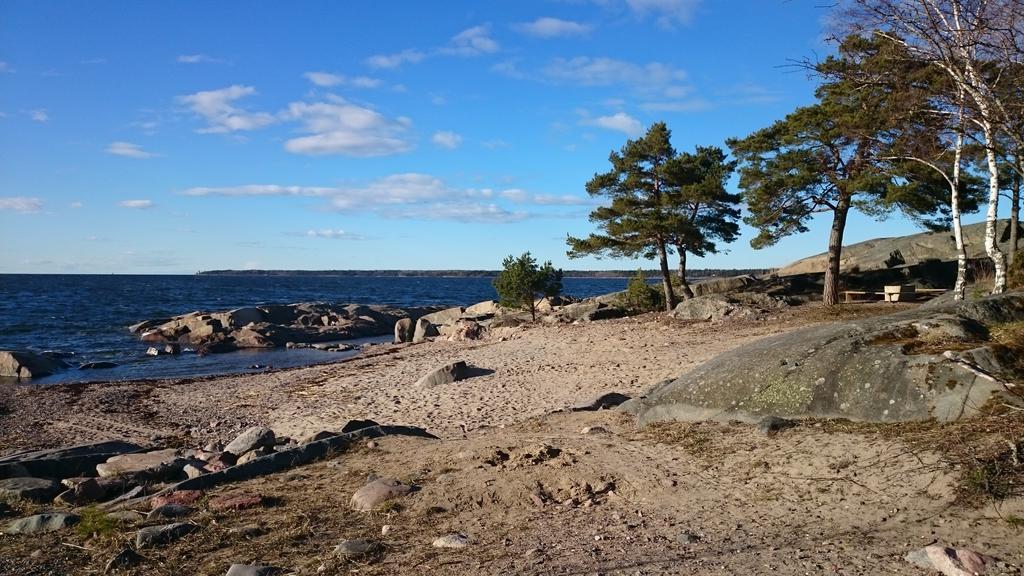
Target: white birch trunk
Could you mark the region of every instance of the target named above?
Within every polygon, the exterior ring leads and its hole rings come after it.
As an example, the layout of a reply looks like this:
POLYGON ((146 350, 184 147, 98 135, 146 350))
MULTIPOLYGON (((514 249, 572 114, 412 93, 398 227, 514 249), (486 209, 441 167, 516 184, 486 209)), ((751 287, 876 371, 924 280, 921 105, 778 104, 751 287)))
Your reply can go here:
POLYGON ((960 125, 956 136, 954 161, 950 203, 953 231, 956 245, 957 263, 957 274, 954 289, 954 300, 960 301, 965 299, 967 256, 963 238, 959 200, 959 190, 963 143, 963 106, 959 109, 960 125))
POLYGON ((992 125, 987 114, 987 108, 980 99, 978 103, 982 116, 981 122, 985 139, 987 164, 989 173, 989 196, 986 217, 985 247, 987 254, 994 264, 995 273, 992 294, 1000 294, 1005 292, 1007 280, 1005 255, 1000 251, 997 242, 997 234, 999 191, 998 169, 995 154, 993 147, 994 143, 992 125))

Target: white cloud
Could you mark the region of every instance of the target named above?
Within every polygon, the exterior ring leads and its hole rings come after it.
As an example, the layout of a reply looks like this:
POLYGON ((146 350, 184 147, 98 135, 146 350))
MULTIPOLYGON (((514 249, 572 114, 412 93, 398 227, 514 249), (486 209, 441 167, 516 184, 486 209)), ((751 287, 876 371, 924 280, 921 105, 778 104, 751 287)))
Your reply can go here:
POLYGON ((316 238, 320 238, 340 240, 361 240, 365 238, 363 235, 355 234, 339 229, 321 229, 319 230, 311 229, 306 232, 306 237, 316 238))
POLYGON ((80 63, 84 65, 101 65, 109 63, 106 58, 102 58, 96 57, 98 58, 93 58, 81 60, 80 63))
POLYGON ((118 203, 121 207, 133 209, 149 209, 154 207, 155 205, 152 200, 144 199, 134 199, 130 200, 125 200, 118 203))
POLYGON ((662 101, 646 102, 639 106, 645 110, 659 112, 694 112, 707 110, 712 107, 711 103, 702 98, 693 98, 671 101, 662 101))
POLYGON ((17 197, 0 197, 0 211, 11 211, 21 213, 35 213, 40 211, 42 206, 42 199, 34 197, 25 197, 19 196, 17 197))
POLYGON ((154 157, 159 155, 143 150, 140 145, 128 142, 120 141, 115 141, 108 145, 106 149, 107 153, 114 155, 139 159, 145 159, 154 157))
POLYGON ((655 18, 660 26, 671 27, 677 24, 689 24, 701 0, 626 0, 627 7, 641 18, 650 16, 655 18))
POLYGON ((317 86, 326 87, 335 86, 343 83, 345 80, 344 76, 326 72, 307 72, 302 75, 312 83, 317 86))
POLYGON ((495 223, 517 221, 530 217, 529 213, 507 209, 494 202, 487 202, 494 197, 493 190, 451 187, 435 176, 419 173, 401 173, 380 178, 362 186, 332 187, 317 187, 270 185, 250 185, 224 188, 198 187, 184 191, 185 195, 201 197, 206 196, 246 197, 281 196, 321 197, 327 201, 325 209, 343 213, 370 213, 387 218, 423 220, 450 220, 462 222, 488 222, 495 223))
POLYGON ((380 86, 382 81, 378 79, 365 76, 359 76, 350 78, 343 75, 326 72, 307 72, 302 75, 316 86, 325 87, 330 87, 344 85, 360 88, 376 88, 380 86))
POLYGON ((214 58, 204 54, 189 54, 187 55, 180 55, 176 58, 178 63, 190 64, 213 63, 222 63, 225 61, 218 58, 214 58))
POLYGON ((303 126, 302 130, 310 135, 290 139, 285 144, 285 149, 296 154, 317 155, 344 155, 361 157, 384 156, 408 151, 413 147, 405 136, 411 121, 406 118, 389 119, 377 111, 336 98, 334 102, 319 102, 315 103, 293 102, 280 116, 300 122, 303 126))
POLYGON ((8 62, 4 61, 0 61, 0 73, 12 73, 14 72, 13 68, 11 68, 8 62))
POLYGON ((438 131, 433 134, 431 139, 434 144, 441 147, 449 149, 454 149, 459 147, 463 140, 463 136, 451 131, 438 131))
POLYGON ((69 207, 75 209, 79 209, 83 207, 84 205, 82 202, 78 201, 74 201, 69 204, 69 207))
POLYGON ((638 120, 623 112, 619 112, 609 116, 602 116, 594 118, 585 118, 579 122, 580 124, 598 127, 610 130, 622 132, 631 137, 639 136, 643 131, 643 126, 638 120))
POLYGON ((543 71, 545 76, 554 81, 591 86, 604 86, 620 84, 635 87, 648 86, 654 88, 672 87, 676 83, 686 80, 686 73, 670 65, 657 62, 640 64, 604 57, 593 58, 589 57, 576 57, 571 59, 555 58, 543 71))
POLYGON ((521 212, 513 212, 494 204, 466 203, 438 203, 412 209, 401 210, 388 214, 383 214, 387 217, 410 219, 449 220, 466 223, 505 223, 521 221, 529 217, 529 213, 521 212))
POLYGON ((187 189, 182 193, 188 196, 224 196, 247 197, 270 196, 328 196, 338 193, 338 188, 322 187, 266 185, 244 185, 231 187, 195 187, 187 189))
POLYGON ((204 91, 178 97, 178 101, 187 106, 196 114, 202 117, 207 122, 207 126, 196 131, 203 133, 224 133, 254 130, 273 124, 276 120, 272 115, 265 113, 251 113, 234 105, 237 100, 256 93, 255 87, 239 85, 233 85, 219 90, 204 91))
POLYGON ((399 67, 407 63, 415 64, 425 59, 427 55, 420 51, 412 49, 407 49, 400 52, 392 54, 380 54, 369 57, 365 62, 370 66, 374 68, 380 68, 391 69, 399 67))
POLYGON ((591 204, 594 202, 588 198, 578 196, 570 195, 533 194, 521 189, 509 189, 499 192, 501 197, 515 203, 522 204, 551 205, 564 205, 562 206, 591 204))
POLYGON ((499 44, 490 36, 490 26, 486 24, 472 27, 461 32, 452 38, 449 45, 440 49, 440 53, 462 56, 475 56, 497 52, 500 48, 499 44))
POLYGON ((541 17, 531 22, 525 22, 512 25, 514 30, 524 34, 540 38, 551 38, 562 37, 587 34, 591 29, 591 26, 577 22, 550 17, 541 17))
POLYGON ((510 146, 509 143, 501 139, 491 139, 493 140, 488 140, 481 143, 481 146, 488 149, 493 150, 506 148, 510 146))
POLYGON ((47 111, 44 109, 35 109, 28 112, 28 113, 31 120, 37 122, 44 123, 48 122, 50 118, 47 111))

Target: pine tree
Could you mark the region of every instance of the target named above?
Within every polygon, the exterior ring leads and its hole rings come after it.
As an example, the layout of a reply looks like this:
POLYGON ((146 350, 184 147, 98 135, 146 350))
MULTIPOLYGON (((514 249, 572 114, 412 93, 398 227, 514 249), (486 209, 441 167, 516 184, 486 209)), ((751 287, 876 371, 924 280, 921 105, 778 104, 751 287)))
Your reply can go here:
POLYGON ((666 165, 677 155, 670 142, 670 132, 665 123, 659 122, 652 125, 644 136, 636 140, 628 140, 619 152, 613 151, 608 158, 613 168, 605 173, 595 175, 586 185, 587 194, 596 197, 606 197, 611 203, 591 211, 590 220, 603 229, 604 234, 592 234, 586 239, 567 237, 569 258, 574 258, 592 254, 605 254, 613 257, 646 258, 658 257, 667 309, 672 310, 676 303, 668 264, 669 236, 667 232, 668 217, 664 209, 666 200, 666 165))
POLYGON ((685 278, 687 253, 700 256, 717 251, 716 241, 732 242, 738 234, 738 196, 726 193, 724 185, 735 166, 725 161, 725 154, 719 147, 698 148, 695 154, 677 154, 670 142, 671 133, 663 121, 652 125, 643 138, 628 141, 619 152, 612 152, 609 159, 613 168, 608 172, 596 175, 585 185, 589 195, 608 199, 609 203, 590 212, 590 221, 598 225, 602 232, 583 238, 568 237, 569 256, 573 258, 591 254, 633 258, 658 258, 666 310, 672 310, 677 303, 667 257, 674 251, 679 257, 680 280, 686 297, 693 297, 685 278))
POLYGON ((686 278, 686 264, 688 253, 700 257, 719 252, 717 242, 732 243, 739 235, 740 195, 727 192, 725 185, 735 169, 735 163, 726 161, 726 153, 718 147, 705 147, 697 146, 695 153, 682 153, 669 164, 667 172, 670 185, 668 204, 670 241, 678 257, 678 276, 684 298, 693 298, 693 293, 686 278))
POLYGON ((562 271, 555 269, 549 261, 538 267, 537 262, 528 251, 517 257, 510 255, 503 260, 503 270, 492 283, 498 293, 501 305, 530 311, 532 319, 536 320, 536 302, 538 297, 551 297, 559 295, 562 290, 562 271))
MULTIPOLYGON (((945 205, 948 190, 937 176, 921 170, 902 169, 896 174, 886 143, 887 132, 899 116, 901 94, 882 84, 867 85, 850 79, 848 75, 836 74, 816 90, 817 103, 797 109, 783 119, 745 138, 729 140, 729 145, 740 162, 740 184, 751 215, 745 221, 760 231, 750 244, 755 248, 769 246, 790 235, 807 231, 807 222, 819 213, 831 214, 831 225, 827 251, 828 259, 824 281, 823 300, 826 305, 838 304, 841 249, 847 221, 851 208, 880 217, 897 207, 916 216, 933 213, 945 205)), ((839 56, 828 59, 818 67, 821 72, 833 67, 864 66, 862 46, 843 44, 839 56)))

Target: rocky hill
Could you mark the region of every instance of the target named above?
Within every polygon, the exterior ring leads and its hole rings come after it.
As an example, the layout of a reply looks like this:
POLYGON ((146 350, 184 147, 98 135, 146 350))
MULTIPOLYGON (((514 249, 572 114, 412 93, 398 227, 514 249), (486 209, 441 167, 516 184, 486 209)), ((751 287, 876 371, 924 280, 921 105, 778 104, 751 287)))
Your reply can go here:
MULTIPOLYGON (((956 260, 955 240, 951 231, 929 232, 900 237, 874 239, 842 247, 841 270, 847 272, 883 270, 916 265, 932 261, 948 262, 956 260)), ((827 253, 823 253, 798 260, 778 270, 778 276, 789 276, 805 274, 824 273, 827 263, 827 253)), ((985 222, 964 226, 963 230, 968 259, 985 258, 984 240, 985 236, 985 222)), ((1007 253, 1010 227, 1009 220, 999 221, 1000 248, 1007 253)))

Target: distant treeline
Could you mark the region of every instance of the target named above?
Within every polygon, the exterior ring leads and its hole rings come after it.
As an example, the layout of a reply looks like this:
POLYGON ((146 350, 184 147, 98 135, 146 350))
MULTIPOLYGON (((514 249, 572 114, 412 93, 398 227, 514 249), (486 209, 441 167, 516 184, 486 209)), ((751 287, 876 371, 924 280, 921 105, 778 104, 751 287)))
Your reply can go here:
MULTIPOLYGON (((338 277, 496 277, 500 271, 494 270, 212 270, 198 272, 197 275, 226 276, 287 276, 338 277)), ((767 273, 769 269, 689 269, 686 276, 693 279, 767 273)), ((636 269, 631 270, 604 270, 600 271, 578 270, 564 270, 564 277, 583 278, 622 278, 631 277, 636 274, 636 269)), ((643 271, 648 277, 656 277, 660 275, 660 270, 652 269, 643 271)))

